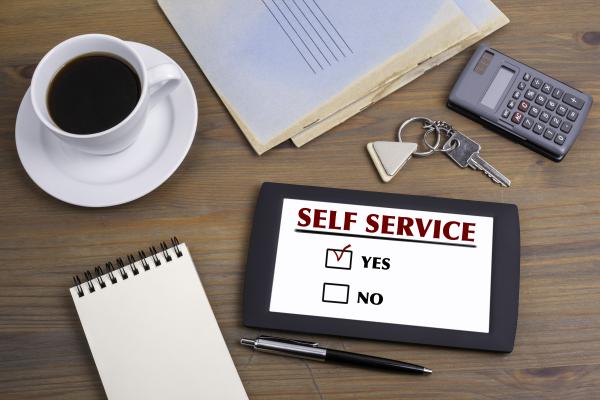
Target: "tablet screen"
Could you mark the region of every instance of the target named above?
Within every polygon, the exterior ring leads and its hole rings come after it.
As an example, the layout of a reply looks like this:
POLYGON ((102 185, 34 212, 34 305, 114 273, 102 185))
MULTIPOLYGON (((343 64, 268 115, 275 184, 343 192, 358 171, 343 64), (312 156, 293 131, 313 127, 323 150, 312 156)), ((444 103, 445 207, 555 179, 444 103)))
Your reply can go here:
POLYGON ((316 316, 488 333, 490 325, 490 306, 492 259, 493 218, 480 216, 411 210, 292 199, 287 198, 283 201, 271 298, 269 308, 271 312, 316 316))

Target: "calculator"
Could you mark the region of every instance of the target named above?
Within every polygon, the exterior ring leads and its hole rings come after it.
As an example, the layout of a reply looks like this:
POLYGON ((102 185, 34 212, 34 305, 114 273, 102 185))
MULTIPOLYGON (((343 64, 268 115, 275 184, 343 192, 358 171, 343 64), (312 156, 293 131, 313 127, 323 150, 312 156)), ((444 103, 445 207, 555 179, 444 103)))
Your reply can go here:
POLYGON ((505 55, 483 43, 477 49, 460 75, 451 92, 448 101, 448 107, 556 161, 561 161, 567 153, 580 133, 592 105, 592 97, 505 55))

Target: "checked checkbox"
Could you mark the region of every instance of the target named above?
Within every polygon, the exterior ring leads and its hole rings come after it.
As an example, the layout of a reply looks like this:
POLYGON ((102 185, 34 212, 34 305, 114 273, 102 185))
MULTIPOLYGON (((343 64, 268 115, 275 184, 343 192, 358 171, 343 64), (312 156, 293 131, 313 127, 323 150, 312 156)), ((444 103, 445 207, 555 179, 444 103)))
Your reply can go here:
POLYGON ((353 252, 349 249, 351 245, 350 244, 341 249, 327 249, 326 253, 325 268, 341 269, 345 269, 347 270, 351 269, 353 252))

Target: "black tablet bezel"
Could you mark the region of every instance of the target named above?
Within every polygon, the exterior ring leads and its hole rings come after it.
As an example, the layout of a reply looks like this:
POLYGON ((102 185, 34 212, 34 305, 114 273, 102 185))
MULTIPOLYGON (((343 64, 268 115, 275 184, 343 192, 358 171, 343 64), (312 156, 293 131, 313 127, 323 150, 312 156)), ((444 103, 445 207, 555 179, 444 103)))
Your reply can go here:
POLYGON ((264 183, 261 188, 256 207, 248 254, 244 292, 243 320, 246 326, 253 327, 391 341, 506 352, 512 352, 516 333, 518 310, 520 270, 520 233, 518 211, 516 205, 508 204, 460 200, 429 197, 314 187, 272 183, 264 183), (492 260, 492 280, 490 310, 490 333, 483 333, 324 317, 271 312, 269 310, 283 202, 284 198, 363 205, 494 217, 492 260))

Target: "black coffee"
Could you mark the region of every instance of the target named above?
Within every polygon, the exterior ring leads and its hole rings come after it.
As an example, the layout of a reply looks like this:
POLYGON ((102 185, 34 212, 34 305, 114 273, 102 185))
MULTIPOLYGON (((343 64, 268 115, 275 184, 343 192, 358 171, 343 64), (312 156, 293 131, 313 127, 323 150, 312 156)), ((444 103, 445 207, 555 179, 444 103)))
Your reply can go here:
POLYGON ((52 81, 48 92, 47 103, 50 115, 56 125, 66 132, 83 135, 92 134, 106 130, 116 125, 126 118, 136 106, 141 94, 141 87, 139 79, 135 71, 125 62, 112 56, 101 54, 87 54, 72 60, 59 71, 52 81))

